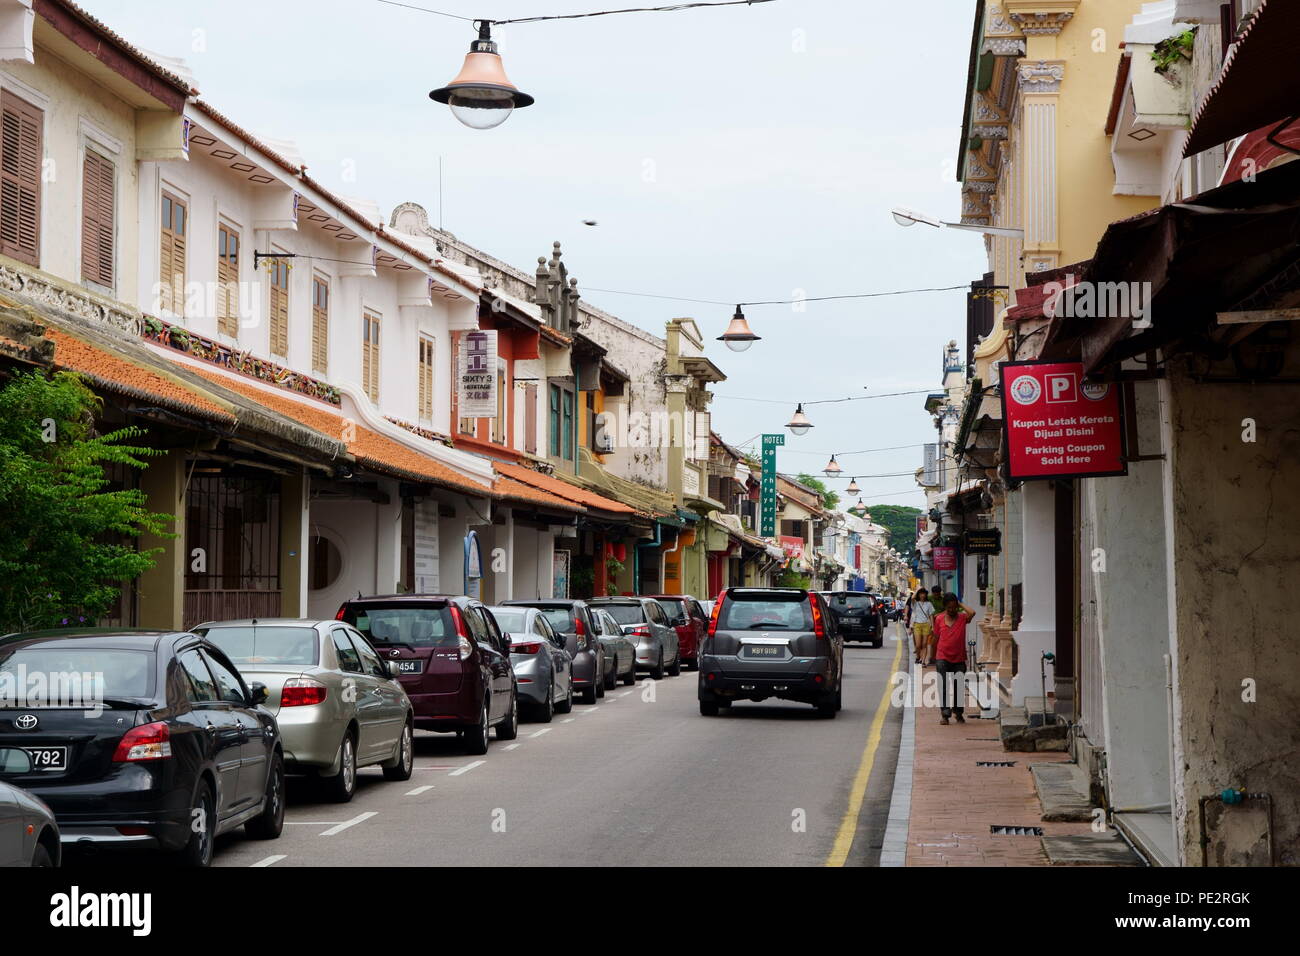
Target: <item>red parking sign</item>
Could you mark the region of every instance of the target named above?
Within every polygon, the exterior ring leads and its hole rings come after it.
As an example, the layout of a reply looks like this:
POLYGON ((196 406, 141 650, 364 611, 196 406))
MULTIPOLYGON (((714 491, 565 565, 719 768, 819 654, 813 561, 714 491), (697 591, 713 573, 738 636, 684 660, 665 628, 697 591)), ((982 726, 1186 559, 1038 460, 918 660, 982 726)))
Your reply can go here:
POLYGON ((1015 480, 1074 477, 1127 475, 1119 386, 1115 383, 1086 381, 1080 362, 1008 362, 1000 366, 1003 413, 1009 477, 1015 480))

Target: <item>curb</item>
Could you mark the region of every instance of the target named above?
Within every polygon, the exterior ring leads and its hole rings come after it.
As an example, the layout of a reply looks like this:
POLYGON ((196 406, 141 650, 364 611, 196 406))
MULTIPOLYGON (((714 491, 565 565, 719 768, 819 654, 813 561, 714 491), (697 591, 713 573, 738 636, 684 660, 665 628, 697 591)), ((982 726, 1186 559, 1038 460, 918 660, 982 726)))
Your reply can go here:
MULTIPOLYGON (((897 761, 886 830, 883 839, 879 862, 879 867, 901 867, 906 865, 915 750, 915 707, 909 705, 904 710, 897 761)), ((908 674, 914 665, 909 661, 908 674)))

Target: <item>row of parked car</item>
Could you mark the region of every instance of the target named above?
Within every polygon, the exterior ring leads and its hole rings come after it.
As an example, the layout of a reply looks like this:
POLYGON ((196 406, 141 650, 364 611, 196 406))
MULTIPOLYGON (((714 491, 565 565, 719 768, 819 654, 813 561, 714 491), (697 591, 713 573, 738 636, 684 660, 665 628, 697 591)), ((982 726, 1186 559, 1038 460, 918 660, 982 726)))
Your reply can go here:
POLYGON ((0 865, 58 866, 64 845, 100 849, 140 847, 173 851, 184 865, 208 866, 217 837, 242 826, 253 839, 278 838, 284 825, 286 775, 310 775, 328 799, 345 803, 355 794, 359 768, 378 765, 387 780, 408 780, 413 773, 415 729, 456 733, 469 754, 486 754, 491 738, 514 740, 521 715, 545 722, 572 709, 575 699, 592 704, 618 683, 633 684, 639 672, 658 679, 697 667, 709 620, 701 603, 686 595, 511 601, 492 608, 468 596, 402 594, 346 600, 333 620, 268 619, 207 622, 187 632, 67 629, 0 637, 0 678, 17 688, 31 675, 85 675, 82 700, 38 707, 26 701, 0 699, 0 865))

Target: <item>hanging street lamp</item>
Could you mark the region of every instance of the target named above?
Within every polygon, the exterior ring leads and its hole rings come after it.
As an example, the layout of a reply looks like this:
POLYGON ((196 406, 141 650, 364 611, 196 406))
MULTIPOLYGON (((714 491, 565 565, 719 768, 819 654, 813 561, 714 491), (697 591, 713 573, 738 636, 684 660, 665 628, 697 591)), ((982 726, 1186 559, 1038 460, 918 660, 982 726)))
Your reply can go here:
POLYGON ((737 304, 735 313, 723 335, 719 336, 718 340, 724 342, 729 349, 735 352, 742 352, 748 349, 754 341, 758 341, 762 338, 752 332, 742 311, 741 306, 737 304))
POLYGON ((805 435, 813 426, 804 413, 802 403, 800 403, 790 421, 786 425, 793 435, 798 436, 805 435))
POLYGON ((824 474, 830 477, 834 477, 840 475, 842 471, 842 467, 838 464, 834 455, 832 455, 828 463, 823 470, 824 474))
POLYGON ((852 478, 845 492, 848 495, 859 495, 861 490, 856 481, 856 478, 852 478))
POLYGON ((448 105, 456 119, 469 128, 481 130, 494 128, 505 122, 516 108, 526 107, 534 103, 534 97, 520 91, 507 77, 496 44, 490 37, 491 20, 476 20, 475 24, 480 34, 471 44, 460 73, 445 86, 428 93, 431 99, 448 105))

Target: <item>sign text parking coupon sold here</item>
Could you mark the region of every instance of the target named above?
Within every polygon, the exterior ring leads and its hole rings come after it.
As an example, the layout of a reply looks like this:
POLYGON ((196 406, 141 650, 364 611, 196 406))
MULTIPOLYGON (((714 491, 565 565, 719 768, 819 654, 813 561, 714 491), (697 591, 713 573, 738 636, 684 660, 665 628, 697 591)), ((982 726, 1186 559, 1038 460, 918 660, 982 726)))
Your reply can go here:
POLYGON ((1017 480, 1127 475, 1119 385, 1085 380, 1080 362, 1009 362, 1000 367, 1002 400, 1009 478, 1017 480))

